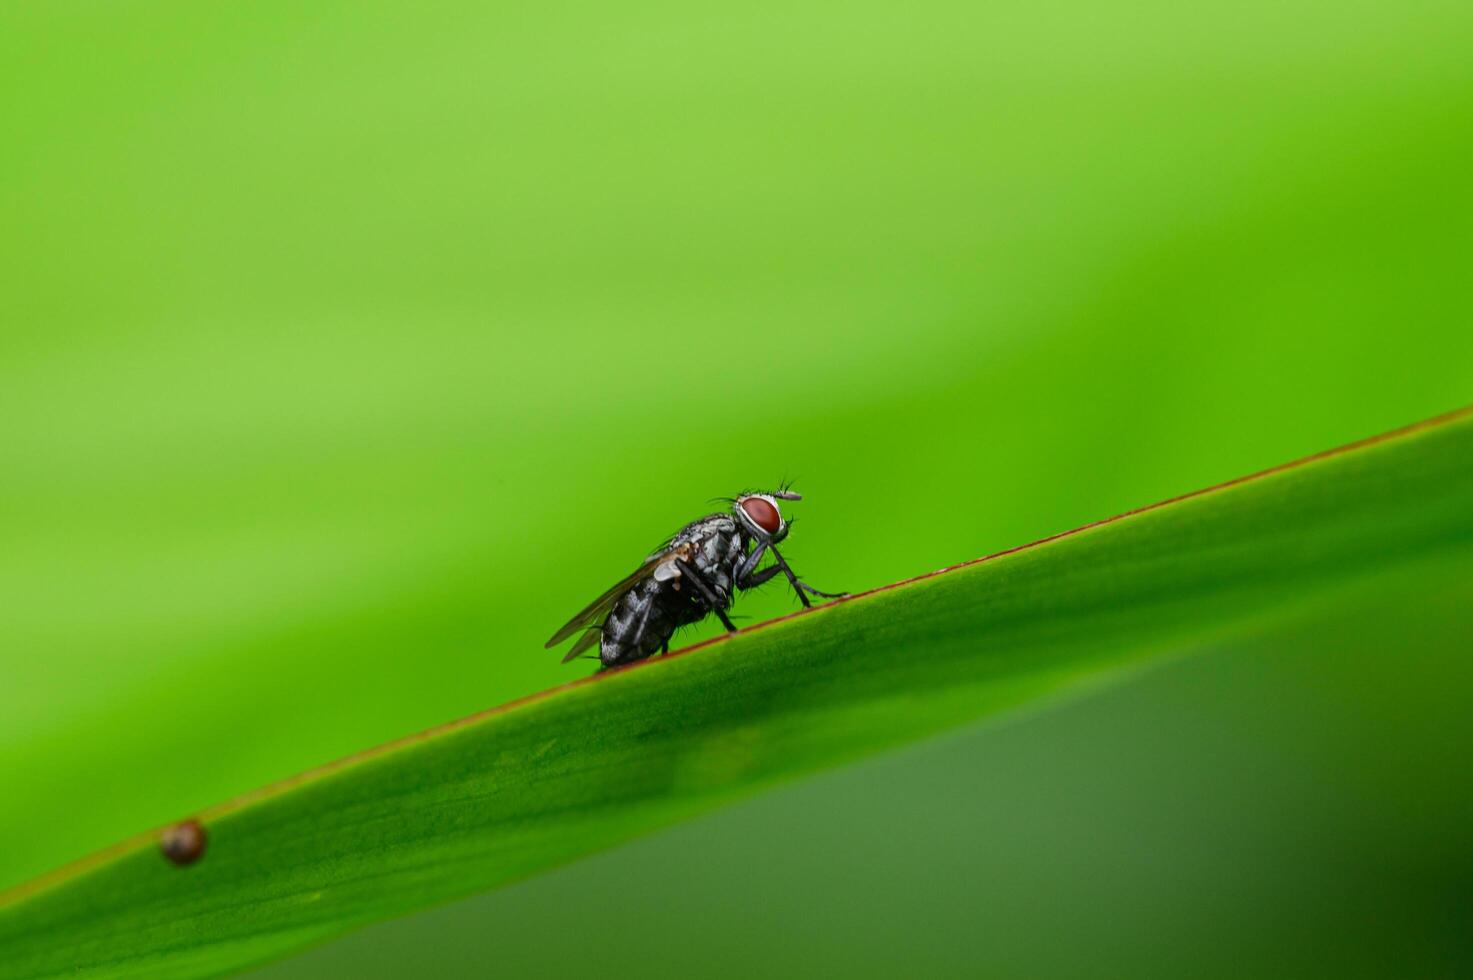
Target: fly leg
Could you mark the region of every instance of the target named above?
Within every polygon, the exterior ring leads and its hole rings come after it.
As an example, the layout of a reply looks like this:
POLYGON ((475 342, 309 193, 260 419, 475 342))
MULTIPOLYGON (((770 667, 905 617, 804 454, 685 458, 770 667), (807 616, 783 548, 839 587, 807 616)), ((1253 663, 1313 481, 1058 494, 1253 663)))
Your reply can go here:
POLYGON ((735 577, 737 586, 743 590, 758 587, 780 572, 784 573, 791 582, 800 601, 806 607, 810 605, 805 593, 825 598, 839 598, 844 594, 830 594, 810 586, 797 578, 773 545, 768 541, 760 541, 755 549, 738 566, 735 577), (770 550, 774 557, 776 563, 760 571, 756 571, 756 567, 764 553, 770 550))
POLYGON ((775 564, 757 572, 753 573, 747 576, 746 580, 738 583, 743 590, 755 588, 763 584, 782 571, 781 567, 775 564))
MULTIPOLYGON (((746 590, 760 586, 780 572, 788 571, 788 578, 793 579, 792 574, 781 561, 759 571, 755 570, 762 557, 771 546, 770 541, 759 541, 756 548, 738 565, 735 575, 736 587, 746 590)), ((798 591, 799 598, 803 600, 803 593, 798 591)), ((803 583, 794 580, 795 587, 803 583)), ((773 554, 777 554, 774 547, 773 554)), ((805 599, 804 605, 808 605, 805 599)))
POLYGON ((727 615, 723 605, 714 590, 699 572, 689 563, 682 559, 677 559, 675 563, 680 570, 684 580, 689 582, 695 590, 705 601, 711 611, 715 612, 728 632, 735 632, 736 628, 727 615))
POLYGON ((770 569, 765 573, 753 576, 758 564, 769 546, 769 541, 761 540, 750 554, 746 555, 736 568, 733 578, 738 587, 744 589, 759 585, 771 577, 772 573, 770 569))
POLYGON ((779 572, 784 573, 792 584, 795 593, 804 607, 810 607, 811 604, 801 587, 799 581, 770 541, 761 540, 751 554, 739 565, 736 576, 736 584, 744 590, 758 586, 766 582, 779 572), (755 568, 763 553, 770 550, 776 563, 759 572, 755 568))
POLYGON ((811 607, 810 603, 805 592, 824 598, 839 598, 844 594, 832 594, 824 592, 808 585, 799 580, 775 547, 769 544, 767 549, 771 551, 776 564, 765 571, 762 581, 774 574, 774 568, 782 571, 789 580, 803 607, 811 607))

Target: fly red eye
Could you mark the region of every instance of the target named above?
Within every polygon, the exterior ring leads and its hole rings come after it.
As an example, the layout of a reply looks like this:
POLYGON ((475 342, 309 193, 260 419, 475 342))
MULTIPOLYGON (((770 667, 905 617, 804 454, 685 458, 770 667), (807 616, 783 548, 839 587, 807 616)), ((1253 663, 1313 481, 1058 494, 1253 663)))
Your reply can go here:
POLYGON ((749 497, 741 500, 741 507, 749 519, 756 525, 769 534, 775 534, 781 526, 781 520, 777 508, 770 502, 760 497, 749 497))

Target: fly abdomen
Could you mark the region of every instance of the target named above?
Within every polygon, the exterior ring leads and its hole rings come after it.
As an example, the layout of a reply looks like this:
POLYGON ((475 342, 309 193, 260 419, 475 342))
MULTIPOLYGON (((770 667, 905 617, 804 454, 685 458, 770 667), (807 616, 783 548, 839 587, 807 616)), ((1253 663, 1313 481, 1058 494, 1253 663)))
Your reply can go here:
POLYGON ((652 578, 641 582, 622 597, 605 622, 600 640, 600 659, 606 667, 647 657, 665 645, 679 624, 667 598, 671 591, 666 584, 652 578))
POLYGON ((666 576, 653 575, 640 581, 619 599, 605 622, 600 645, 600 658, 606 667, 644 658, 664 648, 677 628, 698 622, 713 610, 705 596, 708 589, 717 609, 729 607, 733 593, 735 564, 742 552, 742 542, 732 521, 720 516, 693 524, 675 538, 687 546, 680 560, 701 582, 686 581, 683 573, 666 576))

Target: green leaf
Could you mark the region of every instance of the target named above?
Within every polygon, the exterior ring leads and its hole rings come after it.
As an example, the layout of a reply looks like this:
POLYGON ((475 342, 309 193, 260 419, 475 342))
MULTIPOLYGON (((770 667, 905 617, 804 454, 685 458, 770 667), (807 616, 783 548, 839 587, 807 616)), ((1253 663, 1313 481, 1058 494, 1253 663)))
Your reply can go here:
MULTIPOLYGON (((203 859, 182 869, 160 857, 156 834, 147 834, 6 894, 0 920, 3 975, 206 975, 257 962, 361 924, 525 877, 782 780, 1090 685, 1143 663, 1352 595, 1392 572, 1437 581, 1466 573, 1473 539, 1473 413, 1463 412, 1308 460, 709 642, 674 656, 584 681, 357 755, 198 814, 210 837, 203 859)), ((601 909, 568 909, 569 917, 604 914, 601 909)))

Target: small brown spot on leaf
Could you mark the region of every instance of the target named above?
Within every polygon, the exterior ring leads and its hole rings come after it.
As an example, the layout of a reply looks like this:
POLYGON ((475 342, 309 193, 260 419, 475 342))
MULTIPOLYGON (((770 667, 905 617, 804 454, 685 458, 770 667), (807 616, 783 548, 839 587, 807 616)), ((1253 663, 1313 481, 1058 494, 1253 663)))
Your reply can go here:
POLYGON ((173 825, 164 830, 160 839, 160 850, 167 859, 175 865, 182 866, 192 864, 203 855, 206 845, 206 834, 204 828, 197 820, 190 819, 173 825))

